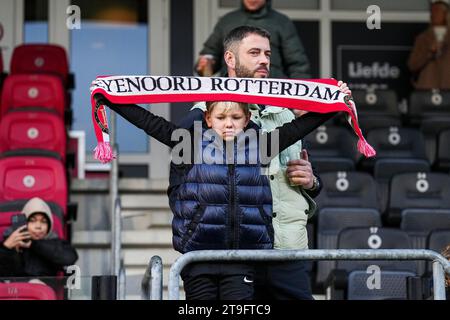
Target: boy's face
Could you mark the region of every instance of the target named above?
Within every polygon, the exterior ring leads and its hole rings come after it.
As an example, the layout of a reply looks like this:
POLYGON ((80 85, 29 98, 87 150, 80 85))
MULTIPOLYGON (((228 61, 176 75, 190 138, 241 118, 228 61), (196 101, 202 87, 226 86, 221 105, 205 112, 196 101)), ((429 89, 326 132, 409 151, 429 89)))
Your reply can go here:
POLYGON ((208 126, 216 131, 216 132, 223 140, 228 141, 233 140, 236 135, 244 129, 247 125, 250 119, 250 115, 245 113, 243 109, 237 104, 221 103, 217 103, 214 107, 211 112, 206 111, 205 115, 205 119, 208 126))
POLYGON ((44 239, 48 232, 49 225, 47 217, 43 214, 39 213, 35 213, 29 217, 27 225, 28 231, 30 235, 32 240, 39 240, 44 239))
POLYGON ((229 53, 226 57, 226 61, 229 68, 229 75, 244 78, 266 78, 269 76, 271 51, 269 40, 256 34, 251 34, 241 40, 236 53, 229 53))

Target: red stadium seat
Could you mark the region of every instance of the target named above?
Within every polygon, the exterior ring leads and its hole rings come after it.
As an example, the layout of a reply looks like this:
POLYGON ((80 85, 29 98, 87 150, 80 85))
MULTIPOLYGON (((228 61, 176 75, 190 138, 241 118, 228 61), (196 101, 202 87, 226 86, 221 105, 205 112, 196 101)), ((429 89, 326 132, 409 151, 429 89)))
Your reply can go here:
POLYGON ((14 282, 12 283, 0 283, 0 300, 57 300, 56 294, 52 288, 44 284, 34 283, 28 283, 14 282))
POLYGON ((52 74, 61 78, 65 87, 68 87, 70 77, 69 72, 68 60, 66 52, 64 48, 60 46, 52 44, 25 44, 15 47, 12 55, 10 73, 13 74, 28 74, 32 73, 34 74, 39 73, 52 74))
POLYGON ((60 81, 55 76, 47 75, 34 75, 28 74, 26 75, 11 75, 6 78, 2 92, 0 114, 3 115, 13 109, 20 108, 28 108, 32 107, 49 109, 55 111, 63 118, 65 114, 65 93, 60 81))
MULTIPOLYGON (((4 241, 3 236, 5 230, 11 226, 11 218, 13 215, 20 214, 22 209, 27 201, 28 200, 20 200, 18 201, 14 201, 2 203, 0 205, 0 242, 4 241)), ((67 240, 66 232, 64 226, 64 218, 62 210, 58 205, 52 202, 47 202, 50 208, 52 213, 53 221, 52 232, 56 234, 59 238, 67 240)))
POLYGON ((67 212, 68 186, 65 169, 61 161, 53 158, 32 156, 16 156, 14 157, 7 157, 0 159, 0 202, 27 199, 34 197, 39 197, 46 201, 54 202, 62 208, 65 216, 67 212))
POLYGON ((19 152, 22 154, 40 154, 45 155, 44 151, 49 151, 62 159, 65 164, 66 150, 66 130, 62 119, 57 114, 43 110, 44 111, 32 111, 22 112, 20 111, 10 112, 3 116, 0 122, 0 153, 8 152, 12 155, 19 152))

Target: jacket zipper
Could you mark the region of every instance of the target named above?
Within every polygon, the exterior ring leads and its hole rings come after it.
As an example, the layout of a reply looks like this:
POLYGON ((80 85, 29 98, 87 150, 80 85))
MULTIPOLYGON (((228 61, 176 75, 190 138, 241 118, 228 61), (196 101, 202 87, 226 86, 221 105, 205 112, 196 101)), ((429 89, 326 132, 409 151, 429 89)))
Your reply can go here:
POLYGON ((230 231, 229 229, 230 240, 229 244, 230 248, 236 249, 239 248, 238 242, 239 232, 239 226, 237 216, 236 200, 235 171, 235 164, 228 164, 229 171, 230 187, 230 201, 229 205, 230 209, 230 231))

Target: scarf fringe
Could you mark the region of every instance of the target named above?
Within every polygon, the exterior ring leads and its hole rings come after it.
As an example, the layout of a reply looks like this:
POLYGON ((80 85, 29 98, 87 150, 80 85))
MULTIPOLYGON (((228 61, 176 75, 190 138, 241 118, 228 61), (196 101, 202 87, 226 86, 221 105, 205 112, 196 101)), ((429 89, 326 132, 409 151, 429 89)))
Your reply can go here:
POLYGON ((117 158, 115 153, 113 151, 111 146, 109 142, 99 142, 97 146, 94 150, 94 159, 96 159, 102 162, 103 163, 108 163, 117 158))
POLYGON ((373 157, 376 155, 376 151, 374 149, 364 138, 360 138, 358 141, 357 145, 358 151, 368 158, 373 157))

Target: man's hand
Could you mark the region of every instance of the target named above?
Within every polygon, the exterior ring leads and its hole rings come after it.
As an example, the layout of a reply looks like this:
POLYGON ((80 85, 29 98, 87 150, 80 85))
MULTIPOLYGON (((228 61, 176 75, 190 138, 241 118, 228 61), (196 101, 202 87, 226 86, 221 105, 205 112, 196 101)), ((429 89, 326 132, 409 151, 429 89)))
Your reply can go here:
POLYGON ((350 95, 352 94, 351 90, 348 88, 347 83, 346 83, 341 80, 339 80, 337 85, 339 86, 339 90, 345 94, 350 95))
POLYGON ((196 69, 197 73, 201 76, 212 76, 213 74, 213 66, 215 62, 212 58, 213 57, 203 55, 199 58, 196 69))
POLYGON ((22 248, 29 248, 31 245, 31 237, 28 231, 26 231, 27 226, 23 225, 15 230, 4 242, 4 246, 9 249, 13 249, 13 248, 17 251, 18 251, 22 248))
POLYGON ((306 149, 301 150, 301 159, 292 160, 287 163, 287 169, 286 173, 292 186, 293 185, 303 186, 306 189, 312 189, 314 185, 314 177, 312 167, 309 161, 308 156, 306 149))

